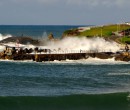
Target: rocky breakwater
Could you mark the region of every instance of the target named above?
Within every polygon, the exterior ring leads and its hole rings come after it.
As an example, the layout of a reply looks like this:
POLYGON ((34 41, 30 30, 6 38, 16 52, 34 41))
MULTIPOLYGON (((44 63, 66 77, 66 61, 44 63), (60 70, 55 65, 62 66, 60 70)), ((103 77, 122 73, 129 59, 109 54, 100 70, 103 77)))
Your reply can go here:
MULTIPOLYGON (((85 58, 85 59, 89 57, 103 59, 115 58, 116 61, 130 61, 130 56, 129 49, 126 44, 124 51, 125 52, 115 52, 117 53, 109 52, 99 52, 93 51, 87 52, 81 53, 83 52, 75 53, 70 53, 56 54, 51 52, 51 50, 48 51, 48 53, 46 53, 46 49, 40 50, 38 48, 39 44, 40 46, 40 41, 34 39, 29 37, 11 37, 6 39, 5 39, 1 41, 0 40, 0 44, 6 46, 6 49, 2 52, 0 54, 0 59, 18 60, 32 60, 37 61, 36 58, 37 60, 36 54, 38 57, 38 61, 45 61, 64 60, 68 59, 72 60, 76 60, 80 59, 85 58), (11 47, 7 45, 4 44, 11 42, 17 43, 16 42, 21 44, 25 44, 25 46, 23 47, 11 47), (29 44, 27 43, 34 45, 35 48, 26 48, 26 44, 29 44)), ((56 41, 55 40, 52 34, 50 34, 48 38, 48 40, 56 41)))
POLYGON ((87 53, 87 55, 93 58, 106 59, 113 58, 115 54, 116 53, 110 52, 95 52, 93 53, 87 53))
POLYGON ((2 52, 0 52, 0 59, 7 60, 5 59, 12 60, 33 60, 34 59, 34 55, 29 54, 34 51, 33 50, 32 48, 28 49, 27 48, 23 49, 21 48, 17 49, 14 47, 6 47, 6 49, 2 52))
POLYGON ((124 61, 129 62, 130 60, 130 52, 123 52, 121 53, 117 53, 115 56, 115 60, 118 61, 124 61))
POLYGON ((0 53, 0 59, 16 60, 29 60, 33 59, 34 56, 28 54, 34 51, 32 48, 28 48, 26 47, 28 44, 34 46, 34 47, 39 45, 40 43, 40 41, 36 39, 30 37, 24 36, 18 36, 16 37, 11 37, 1 40, 0 43, 1 47, 2 46, 6 48, 1 52, 0 53))

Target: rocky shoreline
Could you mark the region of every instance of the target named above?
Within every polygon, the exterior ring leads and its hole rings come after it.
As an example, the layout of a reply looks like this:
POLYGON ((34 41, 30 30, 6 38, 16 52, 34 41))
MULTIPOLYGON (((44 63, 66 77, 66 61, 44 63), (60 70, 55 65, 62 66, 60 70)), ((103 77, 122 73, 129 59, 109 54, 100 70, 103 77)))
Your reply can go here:
POLYGON ((107 59, 114 58, 116 62, 117 61, 124 61, 129 62, 130 60, 130 52, 126 51, 122 52, 115 52, 117 53, 109 52, 87 52, 71 53, 53 53, 51 50, 47 49, 42 49, 42 50, 37 47, 35 49, 29 48, 31 49, 24 48, 26 49, 16 49, 15 47, 9 48, 11 47, 6 47, 6 51, 5 49, 4 51, 0 53, 0 59, 7 60, 7 59, 10 60, 32 60, 38 62, 46 61, 50 61, 59 60, 59 61, 64 60, 73 60, 86 59, 90 57, 92 58, 107 59))
MULTIPOLYGON (((94 58, 105 59, 114 58, 116 62, 117 61, 124 61, 129 62, 130 60, 129 44, 128 46, 128 50, 126 50, 126 45, 120 45, 120 48, 124 51, 116 52, 94 52, 96 51, 90 52, 79 52, 75 53, 71 52, 65 53, 53 53, 52 50, 48 49, 41 49, 39 48, 41 41, 36 39, 34 39, 30 37, 26 37, 22 36, 23 37, 10 37, 5 39, 1 41, 0 40, 0 44, 6 47, 6 49, 4 51, 0 52, 0 59, 17 60, 32 60, 38 62, 46 61, 50 61, 59 60, 59 61, 64 60, 68 60, 66 59, 73 60, 86 59, 90 57, 94 58), (6 43, 13 42, 16 42, 17 40, 17 43, 26 44, 30 44, 35 46, 35 48, 27 48, 12 46, 13 47, 4 44, 6 43)), ((48 40, 56 41, 52 33, 48 36, 48 40)))
POLYGON ((27 43, 34 45, 39 45, 40 43, 40 41, 31 37, 23 36, 19 36, 15 37, 16 36, 12 37, 9 37, 5 39, 4 38, 1 42, 0 40, 0 44, 7 43, 11 42, 25 44, 29 44, 27 43))

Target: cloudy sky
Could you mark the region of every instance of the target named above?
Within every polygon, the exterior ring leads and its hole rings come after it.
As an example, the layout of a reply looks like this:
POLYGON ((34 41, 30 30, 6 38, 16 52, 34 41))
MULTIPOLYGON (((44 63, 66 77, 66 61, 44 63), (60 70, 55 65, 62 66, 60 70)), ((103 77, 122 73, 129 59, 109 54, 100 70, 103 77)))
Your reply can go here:
POLYGON ((86 24, 93 25, 100 25, 104 24, 113 23, 130 22, 130 0, 0 0, 0 24, 16 24, 31 25, 29 24, 36 25, 34 24, 41 25, 88 25, 86 24))

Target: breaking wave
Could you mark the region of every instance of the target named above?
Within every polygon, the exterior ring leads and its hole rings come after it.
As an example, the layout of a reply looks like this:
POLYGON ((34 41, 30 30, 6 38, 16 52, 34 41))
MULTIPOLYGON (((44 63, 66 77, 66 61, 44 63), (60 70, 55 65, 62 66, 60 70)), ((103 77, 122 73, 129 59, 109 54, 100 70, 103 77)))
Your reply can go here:
POLYGON ((67 51, 72 50, 84 50, 89 51, 104 52, 115 52, 119 50, 119 47, 117 43, 113 41, 106 41, 105 39, 97 37, 91 38, 81 37, 83 38, 77 37, 67 37, 63 39, 58 41, 53 42, 53 41, 47 43, 47 46, 52 49, 59 49, 67 51))
POLYGON ((12 35, 8 34, 9 35, 4 35, 0 33, 0 41, 10 37, 12 37, 12 35))

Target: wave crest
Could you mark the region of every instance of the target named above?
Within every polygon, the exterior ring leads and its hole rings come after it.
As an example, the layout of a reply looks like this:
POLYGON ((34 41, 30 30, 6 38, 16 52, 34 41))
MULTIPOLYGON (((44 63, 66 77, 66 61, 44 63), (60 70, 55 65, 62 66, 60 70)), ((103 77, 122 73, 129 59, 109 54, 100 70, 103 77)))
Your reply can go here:
POLYGON ((9 34, 5 35, 4 35, 0 33, 0 41, 1 41, 7 38, 11 37, 13 36, 9 34))

